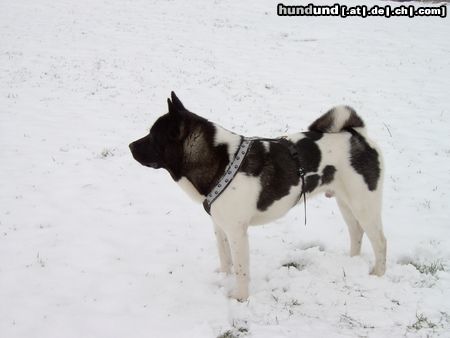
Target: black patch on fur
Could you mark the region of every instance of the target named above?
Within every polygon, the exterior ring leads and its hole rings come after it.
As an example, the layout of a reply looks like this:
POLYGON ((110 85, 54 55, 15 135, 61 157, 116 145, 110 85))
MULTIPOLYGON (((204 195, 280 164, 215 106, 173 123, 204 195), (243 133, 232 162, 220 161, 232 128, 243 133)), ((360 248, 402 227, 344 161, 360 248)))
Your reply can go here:
MULTIPOLYGON (((304 170, 305 174, 317 171, 321 160, 321 153, 319 148, 313 139, 319 139, 319 133, 311 132, 309 136, 302 139, 294 144, 298 153, 298 162, 292 155, 288 147, 294 143, 287 140, 281 142, 277 141, 269 141, 269 151, 266 151, 262 141, 258 140, 254 141, 252 148, 249 151, 241 166, 240 171, 252 176, 260 176, 262 189, 256 205, 259 211, 265 211, 271 204, 289 194, 291 187, 300 184, 299 169, 300 164, 304 170)), ((309 176, 305 180, 305 192, 312 192, 318 185, 320 181, 320 177, 318 174, 309 176)))
POLYGON ((257 210, 264 211, 274 202, 289 194, 290 188, 299 184, 299 180, 298 167, 291 155, 288 148, 284 143, 274 142, 269 142, 269 151, 266 151, 262 141, 255 140, 246 157, 242 163, 239 171, 251 176, 260 176, 262 189, 257 202, 257 210))
POLYGON ((334 108, 333 108, 320 117, 311 124, 308 129, 311 131, 322 132, 320 133, 328 132, 331 127, 333 123, 333 114, 334 108))
POLYGON ((242 162, 241 167, 239 171, 243 172, 251 176, 259 176, 263 170, 265 165, 266 160, 265 155, 266 152, 262 141, 254 141, 245 158, 242 162))
POLYGON ((325 166, 322 172, 322 181, 321 183, 322 185, 331 183, 333 181, 336 170, 336 168, 335 167, 331 165, 326 165, 328 166, 325 166))
POLYGON ((303 132, 304 135, 308 138, 314 141, 316 141, 322 138, 323 137, 323 133, 321 132, 313 131, 309 131, 307 132, 303 132))
POLYGON ((363 176, 364 180, 370 191, 376 190, 380 174, 380 164, 378 152, 370 146, 362 135, 353 129, 350 128, 346 130, 352 134, 350 141, 351 164, 357 173, 363 176))
POLYGON ((320 180, 320 176, 318 174, 315 174, 308 176, 305 178, 305 182, 304 191, 305 193, 309 193, 313 191, 318 185, 320 180))
POLYGON ((309 172, 317 172, 321 159, 321 152, 319 148, 315 142, 309 138, 305 137, 305 138, 299 140, 296 144, 298 152, 300 163, 305 172, 305 174, 309 172))
POLYGON ((358 116, 356 112, 353 108, 349 106, 344 106, 350 111, 350 115, 349 117, 346 121, 341 129, 343 130, 345 129, 352 128, 363 127, 365 126, 363 120, 358 116))

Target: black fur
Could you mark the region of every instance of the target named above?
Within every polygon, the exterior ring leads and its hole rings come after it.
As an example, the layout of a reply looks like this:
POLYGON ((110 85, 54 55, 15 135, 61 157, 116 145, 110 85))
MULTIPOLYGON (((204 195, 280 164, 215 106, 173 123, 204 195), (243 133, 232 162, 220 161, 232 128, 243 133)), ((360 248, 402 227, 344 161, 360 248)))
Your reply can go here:
POLYGON ((296 144, 298 151, 300 163, 304 170, 305 170, 305 174, 311 172, 315 172, 317 171, 321 161, 321 152, 319 148, 315 142, 309 138, 306 137, 299 140, 296 144))
POLYGON ((156 120, 148 135, 130 144, 130 149, 135 159, 143 165, 155 168, 165 168, 176 182, 185 176, 201 194, 206 195, 220 178, 229 162, 228 150, 226 145, 214 146, 214 137, 216 130, 215 126, 207 120, 186 110, 173 91, 171 95, 172 101, 168 99, 169 112, 156 120))
POLYGON ((335 167, 331 165, 326 165, 328 166, 325 166, 322 172, 322 179, 321 183, 322 185, 331 183, 333 181, 336 170, 336 168, 335 167))
POLYGON ((311 131, 319 132, 323 133, 324 132, 328 132, 333 123, 333 108, 326 113, 320 117, 311 124, 308 129, 311 131))
MULTIPOLYGON (((322 134, 314 132, 309 132, 308 136, 298 141, 295 145, 298 155, 298 163, 289 150, 290 141, 269 141, 269 151, 266 151, 262 141, 254 141, 253 145, 242 164, 240 171, 252 176, 261 176, 261 183, 262 189, 257 204, 258 210, 263 211, 265 210, 276 201, 289 194, 290 188, 299 184, 299 164, 304 170, 305 174, 317 171, 321 160, 321 153, 319 148, 313 139, 320 139, 322 134)), ((311 192, 318 186, 320 179, 320 175, 310 175, 305 181, 305 192, 311 192)))
POLYGON ((303 132, 303 134, 308 138, 314 141, 320 140, 323 136, 323 134, 322 132, 312 131, 303 132))
POLYGON ((344 130, 348 128, 351 128, 364 127, 365 125, 362 119, 359 117, 354 109, 348 106, 345 107, 351 112, 350 116, 347 120, 342 128, 344 130))
POLYGON ((266 151, 262 141, 254 141, 252 147, 249 151, 241 166, 240 171, 252 176, 260 176, 262 189, 257 202, 257 208, 262 211, 266 210, 271 204, 285 196, 289 193, 291 187, 299 184, 298 167, 284 143, 274 142, 270 142, 269 151, 266 151))
POLYGON ((380 164, 378 152, 369 145, 363 136, 352 128, 346 130, 352 134, 350 140, 351 164, 357 173, 363 176, 364 180, 370 191, 376 190, 380 175, 380 164))
POLYGON ((315 189, 316 189, 319 184, 320 178, 321 177, 317 174, 312 174, 314 175, 307 176, 305 179, 305 183, 304 192, 306 193, 310 193, 315 189))

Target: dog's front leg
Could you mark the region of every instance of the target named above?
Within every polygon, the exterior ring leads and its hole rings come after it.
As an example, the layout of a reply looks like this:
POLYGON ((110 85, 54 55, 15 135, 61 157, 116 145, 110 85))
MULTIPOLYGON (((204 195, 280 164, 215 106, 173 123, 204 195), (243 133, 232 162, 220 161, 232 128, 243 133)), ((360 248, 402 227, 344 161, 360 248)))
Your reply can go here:
POLYGON ((249 246, 247 230, 247 225, 241 225, 235 228, 234 228, 227 232, 227 235, 230 247, 236 281, 236 285, 235 289, 231 295, 231 297, 241 301, 246 300, 249 294, 249 246))
POLYGON ((220 271, 227 274, 231 273, 232 262, 229 243, 227 237, 225 233, 218 225, 214 224, 214 230, 217 242, 218 249, 220 262, 220 271))

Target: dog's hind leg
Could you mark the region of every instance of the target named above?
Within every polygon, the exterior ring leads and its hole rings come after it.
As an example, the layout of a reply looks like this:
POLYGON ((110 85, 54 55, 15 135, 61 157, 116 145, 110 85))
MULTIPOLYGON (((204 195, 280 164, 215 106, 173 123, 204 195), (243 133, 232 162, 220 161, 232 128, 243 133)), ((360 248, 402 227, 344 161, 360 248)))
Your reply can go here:
POLYGON ((214 226, 214 230, 217 242, 218 249, 220 262, 220 272, 223 272, 228 274, 231 273, 231 269, 232 263, 229 243, 227 237, 225 233, 219 226, 215 225, 214 226))
POLYGON ((375 256, 375 265, 369 274, 380 276, 384 275, 386 268, 386 261, 387 243, 382 228, 381 217, 380 219, 361 221, 368 225, 364 228, 366 233, 368 237, 371 242, 372 246, 375 256))
POLYGON ((371 271, 370 274, 381 276, 385 273, 386 267, 386 256, 387 246, 386 239, 383 233, 381 215, 381 207, 376 206, 379 203, 372 203, 363 207, 358 205, 351 208, 352 211, 358 221, 358 222, 370 240, 375 256, 375 263, 374 267, 371 271))
POLYGON ((362 239, 364 232, 357 220, 348 206, 341 198, 337 198, 337 203, 344 219, 347 225, 350 237, 350 256, 359 255, 361 251, 362 239))

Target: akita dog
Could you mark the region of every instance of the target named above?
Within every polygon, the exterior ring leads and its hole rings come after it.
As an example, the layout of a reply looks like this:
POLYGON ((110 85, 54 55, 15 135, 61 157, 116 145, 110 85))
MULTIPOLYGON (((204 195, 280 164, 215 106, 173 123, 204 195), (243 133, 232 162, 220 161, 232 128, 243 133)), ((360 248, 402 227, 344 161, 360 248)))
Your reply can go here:
POLYGON ((166 169, 174 180, 192 197, 203 204, 213 221, 218 245, 221 271, 227 273, 233 270, 236 277, 236 285, 232 297, 241 300, 247 299, 249 294, 249 248, 247 230, 249 225, 266 223, 281 217, 304 198, 323 192, 327 197, 335 197, 350 234, 350 256, 360 254, 363 233, 369 238, 375 255, 375 264, 370 274, 382 276, 386 268, 386 240, 383 233, 381 211, 382 206, 383 164, 380 152, 375 144, 367 137, 364 123, 352 108, 345 106, 335 107, 312 123, 307 131, 272 139, 262 138, 247 138, 229 131, 187 110, 172 91, 168 104, 168 113, 158 118, 146 136, 130 144, 130 150, 137 161, 146 167, 166 169))

